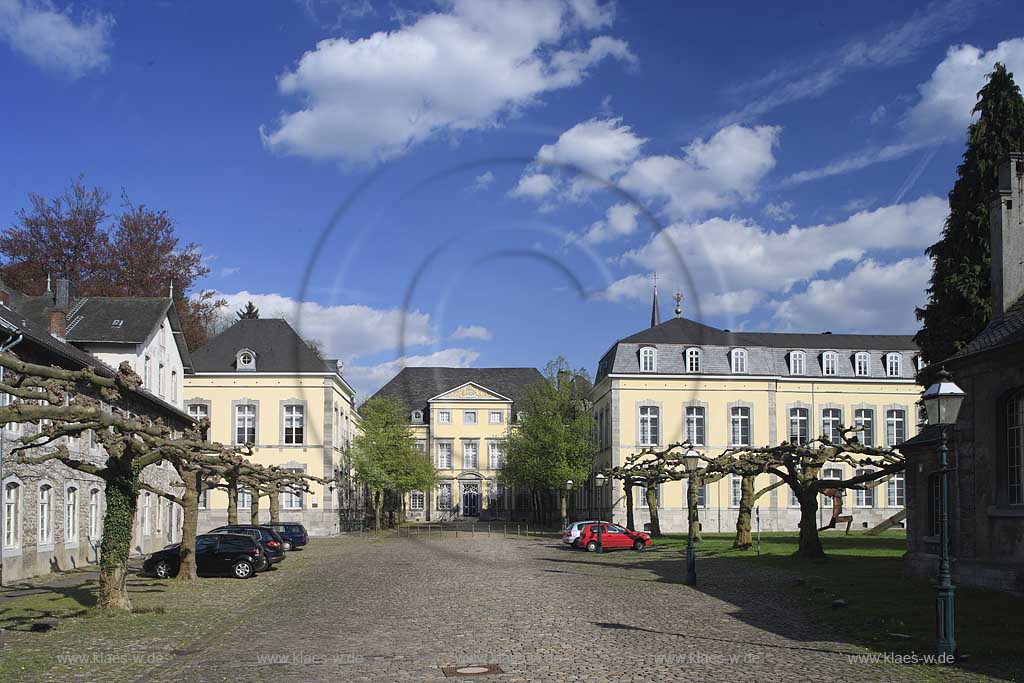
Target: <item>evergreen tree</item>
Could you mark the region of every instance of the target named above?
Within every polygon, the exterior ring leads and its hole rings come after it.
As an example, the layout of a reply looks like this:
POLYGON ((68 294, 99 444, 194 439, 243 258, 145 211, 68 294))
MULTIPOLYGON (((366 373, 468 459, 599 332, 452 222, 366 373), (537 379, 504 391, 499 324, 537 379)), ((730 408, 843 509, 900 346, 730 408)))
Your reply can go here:
POLYGON ((989 203, 996 190, 998 161, 1009 153, 1024 149, 1024 99, 1010 72, 998 62, 981 91, 973 111, 979 118, 968 128, 967 147, 957 171, 957 179, 949 196, 950 211, 940 240, 925 251, 934 264, 926 305, 915 312, 923 324, 915 339, 927 363, 937 363, 954 354, 983 330, 991 318, 989 203))
POLYGON ((243 309, 236 311, 236 315, 239 320, 248 319, 260 319, 260 314, 259 309, 254 305, 252 301, 248 301, 246 305, 243 309))

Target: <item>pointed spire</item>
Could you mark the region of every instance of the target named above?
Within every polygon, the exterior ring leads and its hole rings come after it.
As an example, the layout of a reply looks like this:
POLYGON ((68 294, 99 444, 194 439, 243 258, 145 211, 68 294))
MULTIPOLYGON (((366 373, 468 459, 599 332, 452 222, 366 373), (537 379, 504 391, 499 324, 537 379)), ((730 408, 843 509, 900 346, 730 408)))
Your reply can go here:
POLYGON ((657 275, 655 272, 653 276, 654 282, 654 286, 652 307, 651 320, 651 328, 661 324, 657 288, 657 275))
POLYGON ((49 271, 47 274, 46 288, 46 292, 51 292, 52 290, 51 278, 51 274, 49 271))
POLYGON ((675 309, 675 314, 676 318, 681 317, 682 310, 681 305, 682 297, 681 293, 678 289, 673 297, 676 304, 675 309))
POLYGON ((169 291, 169 297, 173 302, 174 294, 174 288, 173 279, 170 280, 169 291))

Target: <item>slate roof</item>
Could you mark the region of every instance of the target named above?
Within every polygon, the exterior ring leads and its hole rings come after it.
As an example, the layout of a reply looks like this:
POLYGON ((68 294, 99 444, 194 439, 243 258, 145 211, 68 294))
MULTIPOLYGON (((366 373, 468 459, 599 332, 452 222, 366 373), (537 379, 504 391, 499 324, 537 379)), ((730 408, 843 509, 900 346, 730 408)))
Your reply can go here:
POLYGON ((426 422, 429 418, 428 402, 431 398, 469 382, 473 382, 491 391, 511 399, 514 405, 524 397, 525 387, 544 378, 536 368, 463 368, 441 367, 405 367, 390 381, 375 393, 373 397, 392 397, 401 400, 409 410, 423 410, 426 422))
POLYGON ((236 354, 243 349, 249 349, 256 354, 256 370, 251 372, 324 372, 337 373, 337 368, 317 356, 288 322, 282 319, 241 319, 211 339, 203 346, 192 353, 192 361, 195 372, 236 372, 236 354))
MULTIPOLYGON (((34 320, 17 309, 0 304, 0 324, 8 328, 9 333, 23 335, 26 340, 39 346, 47 353, 62 361, 81 368, 90 367, 102 376, 111 377, 115 376, 115 370, 111 368, 94 356, 75 346, 53 337, 49 332, 48 327, 41 326, 34 320)), ((138 396, 155 407, 160 412, 172 413, 178 418, 193 422, 192 418, 184 411, 144 389, 139 388, 135 392, 138 396)))
POLYGON ((991 321, 979 335, 948 360, 953 361, 969 356, 1013 344, 1024 342, 1024 297, 1021 297, 1007 310, 1001 319, 991 321))
POLYGON ((657 372, 643 374, 689 374, 685 365, 685 350, 696 346, 701 349, 701 375, 731 374, 730 353, 734 348, 744 348, 748 351, 747 375, 789 376, 789 352, 798 350, 806 352, 805 372, 801 377, 823 377, 822 354, 826 351, 835 351, 838 355, 836 378, 856 378, 854 363, 856 352, 868 352, 870 359, 870 374, 868 378, 889 379, 886 374, 885 357, 889 352, 898 352, 903 356, 900 379, 914 379, 916 369, 914 362, 918 350, 911 336, 816 333, 733 332, 716 328, 684 318, 675 318, 664 323, 644 330, 616 342, 599 362, 596 381, 612 373, 631 374, 640 372, 639 356, 641 347, 652 346, 657 349, 657 372))

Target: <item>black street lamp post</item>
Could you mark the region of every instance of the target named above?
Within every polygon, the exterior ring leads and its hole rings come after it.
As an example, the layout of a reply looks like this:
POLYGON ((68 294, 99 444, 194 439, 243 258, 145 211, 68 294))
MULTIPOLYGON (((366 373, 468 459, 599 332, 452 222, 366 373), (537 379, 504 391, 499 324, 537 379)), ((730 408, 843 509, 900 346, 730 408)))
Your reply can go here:
POLYGON ((687 569, 685 581, 686 585, 695 586, 697 582, 694 531, 695 521, 690 515, 689 500, 694 494, 692 489, 698 478, 697 473, 700 461, 700 454, 692 449, 688 449, 683 457, 685 469, 689 475, 687 485, 687 491, 688 503, 687 507, 688 515, 687 554, 687 569))
MULTIPOLYGON (((599 472, 595 477, 596 486, 599 492, 598 501, 599 499, 598 514, 598 518, 603 517, 603 488, 606 483, 607 478, 604 474, 599 472)), ((599 555, 603 553, 603 521, 598 519, 598 535, 597 541, 598 545, 596 551, 599 555)))
POLYGON ((940 431, 939 463, 941 468, 933 474, 939 475, 941 484, 939 505, 940 509, 939 531, 940 535, 936 604, 937 654, 952 657, 956 654, 955 627, 955 589, 951 578, 949 540, 949 476, 952 471, 948 462, 947 427, 955 424, 965 393, 953 382, 949 373, 944 369, 939 372, 936 383, 930 386, 921 396, 928 415, 928 423, 936 426, 940 431))

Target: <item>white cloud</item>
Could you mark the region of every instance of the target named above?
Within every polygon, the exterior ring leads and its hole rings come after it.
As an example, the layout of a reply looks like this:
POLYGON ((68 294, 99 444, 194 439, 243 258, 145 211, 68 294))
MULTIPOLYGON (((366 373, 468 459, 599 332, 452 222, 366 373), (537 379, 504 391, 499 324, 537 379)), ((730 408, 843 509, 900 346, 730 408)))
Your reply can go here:
POLYGON ((539 199, 545 197, 555 189, 555 180, 552 176, 542 173, 532 173, 521 177, 516 186, 509 194, 513 196, 534 198, 539 199))
POLYGON ((781 186, 788 186, 800 184, 810 181, 844 174, 863 169, 878 163, 902 158, 918 150, 927 143, 914 142, 910 143, 898 143, 861 151, 853 155, 829 163, 824 166, 794 173, 782 181, 781 186))
POLYGON ((566 191, 568 197, 576 199, 580 198, 596 187, 595 181, 571 169, 578 169, 583 173, 606 181, 622 172, 638 156, 640 149, 647 140, 634 134, 630 126, 622 123, 621 118, 599 119, 595 118, 579 123, 562 133, 555 143, 543 145, 537 153, 538 163, 527 170, 526 174, 544 172, 552 176, 562 176, 557 167, 566 166, 564 174, 571 176, 566 191))
POLYGON ((631 62, 635 59, 625 42, 605 35, 595 36, 584 49, 565 49, 570 36, 606 26, 613 16, 610 6, 584 1, 540 0, 512 3, 495 0, 453 0, 446 11, 425 14, 397 29, 354 40, 338 38, 324 40, 302 56, 295 68, 283 74, 277 83, 282 94, 303 97, 302 109, 282 114, 275 128, 260 130, 266 146, 272 150, 315 158, 336 158, 351 161, 373 161, 392 158, 436 135, 492 127, 536 102, 542 94, 579 84, 596 64, 610 58, 631 62))
POLYGON ((219 275, 223 278, 232 276, 240 272, 241 268, 239 267, 224 267, 220 269, 219 275))
POLYGON ((315 302, 303 302, 278 294, 264 294, 241 291, 233 294, 217 293, 216 297, 226 299, 228 303, 227 312, 233 317, 234 311, 243 308, 248 301, 252 301, 260 311, 262 318, 280 317, 287 320, 305 337, 316 339, 322 343, 325 356, 347 360, 401 348, 400 327, 403 317, 405 322, 405 347, 414 347, 432 343, 435 339, 429 314, 416 311, 405 313, 399 309, 376 309, 361 305, 341 305, 325 306, 315 302))
MULTIPOLYGON (((916 201, 860 212, 839 223, 804 227, 794 226, 780 233, 768 230, 749 220, 714 218, 698 223, 674 223, 640 248, 627 252, 622 258, 622 263, 640 266, 644 273, 657 272, 661 281, 684 285, 689 281, 694 282, 701 297, 699 308, 702 314, 729 312, 736 314, 748 312, 768 294, 779 295, 789 291, 795 285, 826 273, 841 263, 857 262, 868 256, 883 254, 901 256, 908 251, 918 252, 938 237, 948 210, 946 201, 937 197, 926 197, 916 201)), ((628 298, 642 299, 650 296, 650 280, 646 274, 632 274, 614 283, 605 291, 605 299, 620 300, 628 298)))
POLYGON ((11 48, 42 67, 64 72, 75 79, 89 72, 103 69, 109 64, 110 34, 115 23, 111 15, 96 12, 82 13, 77 20, 71 16, 70 10, 61 11, 49 0, 0 0, 0 38, 9 44, 11 48))
POLYGON ((492 333, 485 327, 477 325, 471 325, 469 326, 460 326, 455 330, 451 336, 452 339, 470 339, 486 341, 492 339, 492 333))
POLYGON ((617 203, 608 208, 605 219, 594 222, 585 232, 582 236, 582 240, 589 244, 596 244, 634 233, 638 226, 637 217, 641 210, 635 205, 623 203, 617 203))
POLYGON ((472 188, 478 190, 483 190, 490 186, 495 181, 495 174, 489 170, 475 177, 472 188))
POLYGON ((777 203, 769 203, 764 206, 763 212, 768 218, 777 222, 781 222, 789 220, 794 217, 793 208, 793 204, 790 200, 777 203))
POLYGON ((436 366, 441 367, 469 367, 479 357, 479 353, 473 350, 458 348, 447 348, 429 354, 408 356, 370 366, 348 365, 344 371, 345 377, 356 390, 361 400, 368 398, 378 389, 391 379, 404 367, 436 366))
POLYGON ((860 263, 849 273, 841 278, 811 281, 805 291, 773 304, 775 319, 783 329, 800 331, 813 330, 829 330, 837 332, 878 332, 911 334, 917 330, 914 309, 925 302, 925 292, 931 273, 929 258, 920 256, 885 265, 872 259, 860 263))
POLYGON ((680 157, 666 155, 645 157, 634 162, 619 182, 623 188, 645 198, 664 201, 667 214, 676 217, 688 217, 705 211, 724 208, 742 200, 748 200, 757 196, 759 182, 775 165, 774 149, 777 145, 781 129, 776 126, 747 127, 732 124, 720 130, 707 140, 697 138, 684 148, 680 157))
POLYGON ((960 45, 950 47, 943 61, 938 64, 928 81, 918 87, 920 100, 909 109, 901 123, 913 139, 962 138, 972 120, 972 110, 976 102, 976 96, 997 61, 1004 63, 1011 72, 1024 75, 1024 37, 1001 42, 987 53, 972 45, 960 45))

